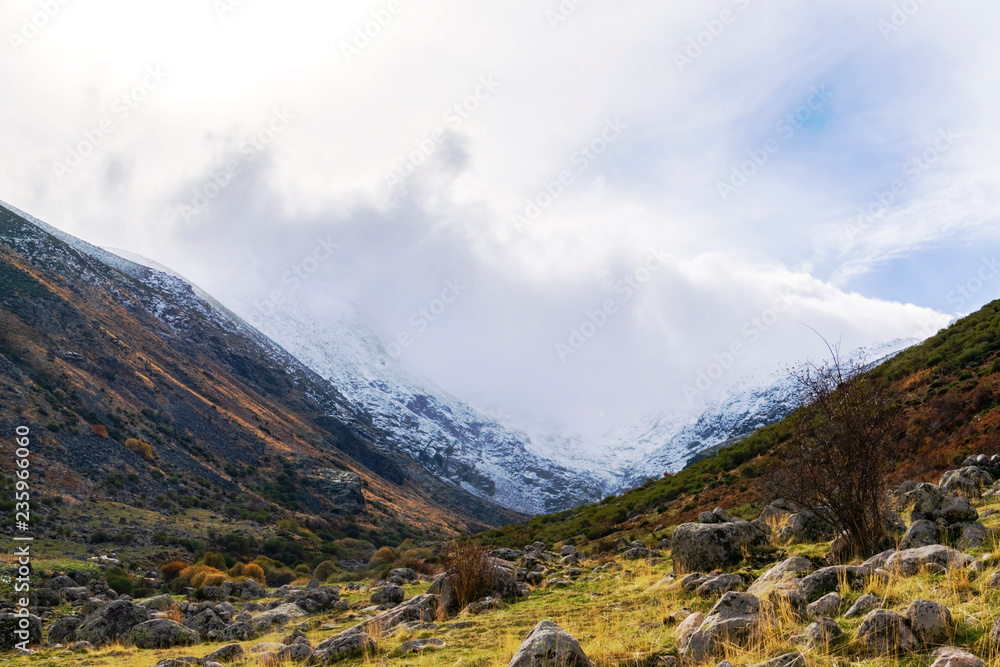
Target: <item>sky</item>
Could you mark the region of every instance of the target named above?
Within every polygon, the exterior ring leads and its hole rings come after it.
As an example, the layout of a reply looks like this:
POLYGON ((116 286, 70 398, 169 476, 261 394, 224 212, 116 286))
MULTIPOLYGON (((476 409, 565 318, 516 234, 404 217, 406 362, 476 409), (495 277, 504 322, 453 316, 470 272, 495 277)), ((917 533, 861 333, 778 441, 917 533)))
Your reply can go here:
POLYGON ((462 398, 522 421, 547 420, 591 436, 652 411, 687 406, 720 391, 749 369, 775 369, 824 354, 823 336, 851 349, 895 338, 922 338, 1000 296, 998 239, 1000 44, 994 37, 1000 6, 985 0, 948 4, 931 0, 762 3, 757 0, 602 3, 584 0, 404 0, 334 3, 299 0, 180 0, 156 4, 121 0, 0 0, 0 198, 94 244, 130 250, 171 267, 227 303, 264 311, 287 299, 322 321, 339 304, 351 304, 382 341, 390 358, 462 398))

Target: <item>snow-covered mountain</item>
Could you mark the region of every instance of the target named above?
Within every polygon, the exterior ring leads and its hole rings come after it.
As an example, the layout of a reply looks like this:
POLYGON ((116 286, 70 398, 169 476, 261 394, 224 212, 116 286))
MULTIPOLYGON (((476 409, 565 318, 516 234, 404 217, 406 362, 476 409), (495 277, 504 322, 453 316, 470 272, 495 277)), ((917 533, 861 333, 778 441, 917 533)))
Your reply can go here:
POLYGON ((268 312, 249 304, 234 304, 235 311, 310 368, 332 383, 372 418, 373 426, 383 432, 390 441, 437 475, 482 498, 508 508, 531 514, 554 512, 601 499, 616 482, 605 471, 564 466, 557 458, 538 453, 525 432, 504 424, 465 403, 429 381, 412 374, 391 360, 376 335, 363 323, 355 309, 349 306, 325 310, 322 321, 290 304, 268 312))

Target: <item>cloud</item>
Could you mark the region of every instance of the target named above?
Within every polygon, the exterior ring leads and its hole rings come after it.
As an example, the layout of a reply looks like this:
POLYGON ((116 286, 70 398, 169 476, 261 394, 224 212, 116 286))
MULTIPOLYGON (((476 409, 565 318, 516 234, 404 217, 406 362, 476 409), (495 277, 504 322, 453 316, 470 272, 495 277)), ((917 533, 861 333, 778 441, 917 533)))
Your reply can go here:
MULTIPOLYGON (((1 54, 0 85, 12 93, 0 101, 0 177, 4 199, 94 243, 128 248, 171 266, 223 298, 260 303, 284 292, 321 312, 332 299, 354 303, 385 344, 410 328, 409 318, 454 279, 469 289, 399 360, 462 396, 529 418, 555 418, 591 433, 684 399, 683 386, 735 343, 746 344, 731 372, 817 355, 818 340, 802 323, 853 346, 926 332, 997 295, 992 282, 961 302, 948 298, 954 285, 974 275, 985 252, 996 245, 997 137, 995 118, 999 47, 989 31, 1000 9, 982 0, 955 7, 925 3, 913 15, 894 16, 894 3, 852 0, 827 7, 800 0, 777 7, 747 0, 680 5, 643 0, 625 5, 585 3, 563 16, 557 2, 441 0, 433 6, 400 0, 399 10, 386 19, 387 3, 245 2, 220 17, 204 0, 184 0, 153 8, 117 0, 67 4, 21 48, 1 54), (653 248, 670 256, 627 301, 613 286, 645 265, 653 248), (908 168, 951 128, 958 138, 925 169, 908 168), (765 332, 755 325, 784 295, 791 305, 765 332), (596 332, 569 355, 557 353, 589 320, 596 332), (905 186, 859 227, 859 220, 897 180, 905 186), (56 175, 55 165, 84 150, 88 153, 70 173, 56 175), (145 90, 150 67, 163 69, 163 82, 145 90), (105 119, 114 125, 87 146, 105 119)), ((12 0, 0 28, 18 35, 38 5, 12 0)))

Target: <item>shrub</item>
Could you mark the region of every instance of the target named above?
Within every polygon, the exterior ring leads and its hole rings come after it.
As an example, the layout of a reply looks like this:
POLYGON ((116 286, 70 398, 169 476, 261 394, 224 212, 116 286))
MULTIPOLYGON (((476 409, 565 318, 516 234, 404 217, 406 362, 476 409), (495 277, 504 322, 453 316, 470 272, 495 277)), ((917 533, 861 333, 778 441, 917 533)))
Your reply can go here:
POLYGON ((207 574, 202 581, 202 586, 213 586, 217 587, 222 585, 227 579, 225 575, 220 573, 221 574, 207 574))
POLYGON ((332 575, 339 571, 339 569, 331 560, 327 560, 320 563, 314 570, 313 574, 319 581, 323 582, 332 575))
POLYGON ((125 570, 119 567, 115 567, 110 569, 106 572, 104 577, 110 588, 120 595, 128 595, 132 593, 134 584, 125 570))
POLYGON ((438 572, 438 568, 434 565, 421 558, 410 557, 404 559, 399 563, 399 567, 409 568, 420 574, 428 576, 435 576, 438 572))
POLYGON ((243 569, 243 575, 250 579, 253 579, 261 584, 265 584, 266 582, 264 571, 261 566, 255 563, 248 563, 243 569))
POLYGON ((147 443, 134 438, 130 438, 125 441, 125 447, 141 456, 146 460, 151 461, 155 458, 152 446, 147 443))
POLYGON ((268 574, 266 576, 266 582, 268 586, 277 587, 289 584, 295 581, 297 578, 296 574, 289 568, 286 567, 273 570, 268 574))
POLYGON ((215 552, 206 552, 202 560, 205 565, 220 571, 226 569, 226 563, 223 555, 215 552))
POLYGON ((494 560, 484 546, 471 540, 453 546, 447 560, 448 576, 459 606, 463 607, 486 596, 496 583, 496 576, 494 568, 494 560))
POLYGON ((311 570, 309 566, 305 564, 301 564, 295 567, 295 573, 305 575, 307 576, 311 574, 311 570))
POLYGON ((241 562, 236 562, 229 570, 229 575, 232 577, 238 577, 245 576, 245 565, 241 562))
POLYGON ((93 424, 92 427, 92 434, 98 437, 109 437, 108 431, 106 427, 100 424, 93 424))
POLYGON ((170 581, 176 578, 188 565, 181 561, 174 561, 161 566, 160 571, 165 581, 170 581))
POLYGON ((379 549, 374 553, 370 560, 370 565, 375 565, 393 562, 396 557, 394 551, 390 548, 386 546, 379 549))
POLYGON ((93 532, 90 538, 90 542, 93 544, 103 543, 111 541, 111 536, 108 532, 101 530, 93 532))

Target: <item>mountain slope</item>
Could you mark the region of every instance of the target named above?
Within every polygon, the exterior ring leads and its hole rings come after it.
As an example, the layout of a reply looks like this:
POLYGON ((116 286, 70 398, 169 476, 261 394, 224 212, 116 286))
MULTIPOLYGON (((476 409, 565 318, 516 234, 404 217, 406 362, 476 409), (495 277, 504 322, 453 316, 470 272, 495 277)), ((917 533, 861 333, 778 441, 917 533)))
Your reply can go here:
POLYGON ((418 463, 380 441, 363 414, 331 385, 253 328, 176 277, 117 257, 48 227, 8 206, 0 208, 0 426, 8 433, 17 425, 29 425, 38 444, 36 463, 47 493, 58 493, 75 502, 120 502, 170 512, 189 506, 215 507, 238 518, 297 516, 322 522, 330 536, 362 533, 381 540, 398 541, 406 533, 433 531, 445 534, 517 519, 518 515, 440 482, 418 463), (356 477, 326 471, 352 471, 356 477))

